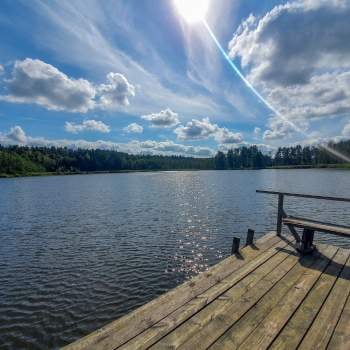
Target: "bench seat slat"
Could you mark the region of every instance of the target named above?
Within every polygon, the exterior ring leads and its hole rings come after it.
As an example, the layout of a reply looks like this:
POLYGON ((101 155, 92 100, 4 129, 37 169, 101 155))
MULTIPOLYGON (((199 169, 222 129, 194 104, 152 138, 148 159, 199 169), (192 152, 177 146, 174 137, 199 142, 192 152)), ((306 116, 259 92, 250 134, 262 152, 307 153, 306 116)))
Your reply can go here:
POLYGON ((288 226, 289 225, 300 228, 313 230, 315 231, 328 233, 341 236, 350 237, 350 227, 348 227, 319 222, 300 218, 287 217, 283 219, 283 224, 287 225, 288 226))

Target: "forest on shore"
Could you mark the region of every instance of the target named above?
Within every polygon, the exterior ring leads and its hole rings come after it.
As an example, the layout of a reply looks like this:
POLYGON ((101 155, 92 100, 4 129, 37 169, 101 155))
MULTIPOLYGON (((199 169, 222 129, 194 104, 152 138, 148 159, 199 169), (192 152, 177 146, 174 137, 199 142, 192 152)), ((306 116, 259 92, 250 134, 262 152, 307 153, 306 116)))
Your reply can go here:
MULTIPOLYGON (((332 165, 346 167, 350 166, 328 152, 324 148, 312 146, 297 146, 280 148, 273 154, 265 154, 260 151, 257 146, 241 147, 230 150, 226 153, 218 152, 214 158, 195 158, 180 156, 143 155, 134 155, 108 150, 96 150, 59 148, 4 146, 0 146, 0 176, 19 176, 49 174, 67 174, 97 172, 178 170, 208 170, 261 169, 275 167, 315 167, 332 165)), ((343 154, 350 155, 350 140, 329 144, 330 147, 343 154)))

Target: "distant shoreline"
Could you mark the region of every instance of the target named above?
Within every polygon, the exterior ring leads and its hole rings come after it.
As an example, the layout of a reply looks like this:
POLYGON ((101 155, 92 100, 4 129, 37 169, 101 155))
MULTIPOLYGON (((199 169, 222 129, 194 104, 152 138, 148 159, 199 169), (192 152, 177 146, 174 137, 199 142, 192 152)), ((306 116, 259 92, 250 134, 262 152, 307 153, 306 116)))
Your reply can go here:
POLYGON ((304 169, 331 169, 346 170, 350 170, 350 164, 321 164, 316 166, 306 165, 299 165, 293 166, 289 165, 285 166, 277 166, 262 168, 253 168, 221 169, 223 170, 217 169, 158 169, 136 170, 127 170, 105 171, 76 172, 40 172, 20 174, 12 174, 0 173, 0 178, 18 178, 33 177, 56 176, 64 176, 85 175, 112 174, 142 173, 159 172, 163 172, 174 171, 179 172, 194 171, 192 172, 201 171, 219 171, 258 170, 281 170, 304 169))

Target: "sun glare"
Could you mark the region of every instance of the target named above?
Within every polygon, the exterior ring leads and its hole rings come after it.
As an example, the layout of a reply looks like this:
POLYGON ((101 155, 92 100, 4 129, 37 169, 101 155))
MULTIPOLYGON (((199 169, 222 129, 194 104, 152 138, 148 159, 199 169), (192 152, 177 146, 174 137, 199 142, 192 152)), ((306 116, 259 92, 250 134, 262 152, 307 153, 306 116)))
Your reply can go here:
POLYGON ((177 10, 182 17, 184 17, 184 19, 190 23, 193 23, 198 22, 205 19, 209 6, 209 0, 174 0, 175 5, 177 10))

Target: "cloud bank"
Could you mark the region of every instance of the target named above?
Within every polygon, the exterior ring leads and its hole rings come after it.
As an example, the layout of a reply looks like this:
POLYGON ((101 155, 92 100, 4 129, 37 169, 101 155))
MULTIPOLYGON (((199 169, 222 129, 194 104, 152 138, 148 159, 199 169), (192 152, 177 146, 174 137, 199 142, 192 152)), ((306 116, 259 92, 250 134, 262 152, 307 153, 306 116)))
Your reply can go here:
POLYGON ((214 155, 215 151, 208 147, 190 146, 175 143, 172 141, 163 141, 159 142, 150 140, 146 141, 136 141, 136 140, 126 143, 118 143, 99 140, 100 141, 73 140, 62 139, 60 140, 49 140, 44 138, 28 136, 20 126, 14 126, 7 134, 0 133, 0 144, 5 145, 17 145, 35 147, 65 147, 73 149, 90 149, 113 150, 133 154, 169 155, 176 155, 196 157, 210 157, 214 155))
POLYGON ((91 131, 99 132, 104 133, 108 133, 111 131, 109 126, 105 124, 101 121, 91 120, 85 120, 80 124, 68 122, 65 123, 65 129, 67 132, 77 134, 82 132, 91 131))
POLYGON ((210 138, 214 138, 218 143, 225 144, 233 144, 242 142, 243 138, 242 134, 233 132, 226 128, 221 128, 216 124, 212 124, 209 118, 205 118, 201 120, 194 119, 186 124, 180 126, 174 130, 179 140, 204 140, 210 138))
POLYGON ((135 96, 135 89, 127 80, 123 75, 111 72, 107 76, 107 84, 95 85, 87 80, 70 78, 53 66, 37 59, 26 58, 25 60, 15 62, 10 79, 5 80, 5 87, 8 93, 0 96, 0 100, 15 103, 37 104, 49 110, 60 111, 64 111, 76 113, 85 113, 96 108, 105 109, 114 109, 120 106, 129 106, 129 98, 135 96))
MULTIPOLYGON (((229 51, 231 59, 239 59, 243 68, 247 73, 248 80, 257 86, 270 103, 286 118, 293 121, 301 120, 307 123, 315 119, 324 118, 330 118, 350 113, 350 27, 348 23, 350 15, 350 2, 342 0, 298 0, 277 6, 260 18, 250 15, 238 28, 229 44, 229 51)), ((270 128, 265 134, 265 139, 280 139, 290 134, 290 130, 281 122, 277 122, 274 117, 269 123, 270 128)))

